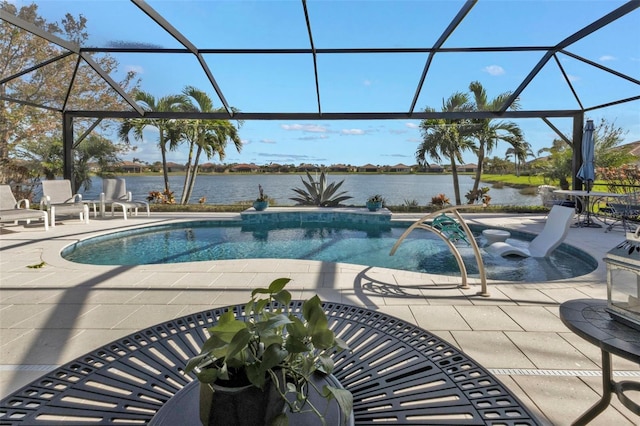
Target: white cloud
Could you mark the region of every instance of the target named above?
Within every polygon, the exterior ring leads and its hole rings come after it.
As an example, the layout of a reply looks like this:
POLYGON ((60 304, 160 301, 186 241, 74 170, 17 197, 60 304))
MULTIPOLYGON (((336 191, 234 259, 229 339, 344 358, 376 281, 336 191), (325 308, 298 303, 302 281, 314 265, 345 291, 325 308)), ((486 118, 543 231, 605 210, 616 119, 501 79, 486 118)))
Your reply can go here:
POLYGON ((575 82, 580 80, 580 77, 574 75, 568 74, 567 73, 567 78, 568 78, 570 82, 575 82))
POLYGON ((482 70, 484 71, 491 75, 496 76, 502 75, 505 74, 505 71, 501 66, 497 65, 491 65, 486 67, 482 70))
POLYGON ((371 80, 367 79, 365 79, 363 83, 366 86, 370 86, 374 83, 371 80))
POLYGON ((312 125, 294 124, 290 125, 284 124, 280 127, 285 130, 301 131, 305 132, 324 133, 328 132, 328 129, 326 127, 318 125, 312 125))
POLYGON ((263 139, 259 141, 262 143, 269 144, 276 144, 276 141, 271 139, 263 139))
POLYGON ((616 57, 609 55, 604 55, 600 57, 599 60, 604 62, 605 61, 613 61, 617 59, 616 57))
POLYGON ((364 130, 360 129, 342 129, 340 133, 343 135, 364 135, 366 132, 364 130))
POLYGON ((418 125, 414 123, 409 122, 404 125, 408 128, 415 129, 419 128, 419 125, 418 125))
POLYGON ((301 140, 319 140, 328 139, 329 137, 329 136, 322 134, 320 135, 314 135, 304 136, 297 139, 301 140))

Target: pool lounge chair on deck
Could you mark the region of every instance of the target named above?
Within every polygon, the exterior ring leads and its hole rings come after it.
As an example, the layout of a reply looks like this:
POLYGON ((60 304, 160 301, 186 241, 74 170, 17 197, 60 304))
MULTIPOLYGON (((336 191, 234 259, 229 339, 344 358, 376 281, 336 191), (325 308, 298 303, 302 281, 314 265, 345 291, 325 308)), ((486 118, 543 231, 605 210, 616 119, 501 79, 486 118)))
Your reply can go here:
POLYGON ((486 250, 491 253, 503 256, 515 255, 525 257, 546 257, 561 244, 568 234, 570 223, 575 213, 573 208, 554 205, 551 209, 544 227, 541 233, 532 240, 528 245, 523 247, 510 244, 507 242, 496 242, 487 247, 486 250))
POLYGON ((48 216, 46 211, 30 209, 28 200, 24 200, 16 201, 9 185, 0 185, 0 222, 13 222, 17 224, 18 221, 23 220, 28 223, 32 220, 42 219, 44 222, 44 228, 46 232, 48 229, 48 216), (24 203, 24 208, 19 207, 24 203))
POLYGON ((150 216, 149 205, 147 201, 137 201, 132 199, 132 194, 126 190, 126 181, 122 178, 118 178, 116 179, 103 179, 103 191, 100 197, 100 204, 101 214, 104 216, 106 206, 110 204, 112 216, 114 216, 114 208, 119 207, 123 210, 124 220, 127 220, 127 210, 134 210, 136 217, 138 214, 138 208, 146 208, 147 216, 150 216))
POLYGON ((78 214, 81 221, 87 224, 89 223, 89 209, 87 205, 82 202, 82 196, 79 194, 73 194, 70 180, 48 180, 42 181, 42 197, 40 203, 42 211, 45 205, 49 213, 50 226, 54 228, 56 215, 71 215, 78 214))

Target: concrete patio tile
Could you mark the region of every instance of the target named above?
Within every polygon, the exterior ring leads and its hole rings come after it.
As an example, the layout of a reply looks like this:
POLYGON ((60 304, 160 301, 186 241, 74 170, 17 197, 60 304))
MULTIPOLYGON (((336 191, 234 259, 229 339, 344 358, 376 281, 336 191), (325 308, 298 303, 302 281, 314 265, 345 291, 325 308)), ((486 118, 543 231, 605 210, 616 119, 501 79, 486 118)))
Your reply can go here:
MULTIPOLYGON (((237 287, 246 288, 254 288, 252 282, 258 274, 255 273, 246 273, 226 272, 222 274, 213 282, 211 287, 216 289, 223 288, 237 287)), ((259 286, 263 286, 272 281, 262 278, 261 281, 256 283, 259 286)), ((261 278, 264 275, 260 274, 261 278)))
MULTIPOLYGON (((192 272, 181 275, 183 276, 180 279, 173 282, 171 286, 182 289, 187 288, 204 288, 209 287, 222 275, 217 273, 201 272, 192 272)), ((152 281, 148 280, 144 282, 147 286, 151 286, 158 285, 152 281)))
POLYGON ((179 317, 180 312, 182 312, 182 306, 168 305, 138 305, 136 310, 131 313, 130 315, 121 317, 119 322, 111 328, 114 329, 129 329, 133 332, 142 329, 179 317))
MULTIPOLYGON (((544 412, 553 426, 568 426, 589 408, 600 396, 579 378, 567 376, 512 376, 513 378, 528 396, 535 401, 537 407, 544 412)), ((599 416, 591 422, 589 426, 627 426, 636 425, 614 408, 610 406, 599 416)))
POLYGON ((144 277, 139 283, 139 286, 143 288, 153 287, 155 286, 164 287, 171 286, 177 284, 188 274, 183 272, 173 272, 169 271, 164 273, 152 272, 147 272, 144 277))
POLYGON ((39 378, 49 370, 43 369, 45 370, 40 370, 26 371, 22 370, 18 371, 4 370, 0 370, 0 389, 1 395, 5 396, 17 391, 24 386, 39 378))
POLYGON ((519 348, 501 331, 452 331, 451 333, 464 352, 485 368, 534 368, 535 366, 519 348))
POLYGON ((413 314, 409 306, 406 305, 402 306, 385 306, 380 310, 384 313, 400 319, 414 325, 416 324, 416 319, 413 314))
POLYGON ((417 322, 418 326, 431 332, 461 330, 471 330, 471 328, 456 309, 452 306, 438 305, 419 306, 411 305, 410 307, 417 322))
MULTIPOLYGON (((640 416, 636 415, 630 410, 623 405, 615 395, 613 395, 611 400, 610 405, 606 411, 613 411, 614 409, 630 422, 635 425, 640 424, 640 416)), ((580 379, 596 393, 599 397, 586 401, 592 404, 596 403, 602 394, 602 377, 580 377, 580 379)), ((640 379, 636 378, 622 377, 614 377, 615 382, 626 381, 640 383, 640 379)), ((638 404, 638 392, 629 392, 625 394, 638 404)), ((600 421, 599 416, 593 421, 595 422, 600 421)))
POLYGON ((49 289, 33 289, 21 288, 14 290, 4 290, 0 291, 0 298, 2 304, 37 304, 55 297, 60 294, 61 290, 49 289))
POLYGON ((547 419, 542 411, 537 407, 535 403, 520 386, 513 376, 499 374, 495 377, 514 394, 529 410, 541 426, 555 426, 547 419))
MULTIPOLYGON (((145 304, 154 305, 165 305, 169 304, 185 290, 174 288, 147 288, 145 289, 141 289, 134 295, 124 303, 141 305, 145 304)), ((205 292, 208 290, 202 290, 205 292)))
MULTIPOLYGON (((584 339, 573 333, 568 331, 560 334, 560 336, 568 342, 596 365, 601 366, 602 364, 601 351, 599 347, 590 343, 584 339)), ((612 355, 612 364, 614 371, 640 371, 640 364, 623 358, 618 356, 612 355)))
MULTIPOLYGON (((220 297, 215 300, 211 307, 211 308, 239 304, 243 304, 249 301, 251 297, 252 288, 247 287, 243 288, 239 287, 228 287, 223 289, 223 293, 220 297)), ((199 305, 194 302, 187 309, 191 309, 191 306, 196 306, 200 307, 203 305, 199 305)), ((193 312, 198 312, 195 310, 190 310, 193 312)), ((198 308, 199 311, 204 309, 198 308)))
POLYGON ((539 290, 533 288, 529 289, 505 286, 500 288, 500 291, 513 301, 519 305, 530 305, 553 304, 556 302, 539 290))
POLYGON ((584 293, 586 295, 580 298, 587 298, 602 299, 607 300, 606 280, 598 284, 594 284, 587 286, 582 286, 578 288, 580 292, 584 293))
MULTIPOLYGON (((78 316, 76 321, 63 322, 60 326, 62 328, 85 328, 89 329, 96 328, 100 329, 104 328, 107 329, 116 328, 126 318, 141 308, 140 305, 101 305, 95 307, 89 311, 78 316)), ((70 315, 69 319, 74 319, 70 315)))
POLYGON ((456 306, 456 308, 460 314, 473 330, 521 330, 523 329, 498 306, 456 306))
POLYGON ((57 365, 61 364, 64 359, 61 354, 64 352, 66 346, 69 345, 72 338, 82 332, 82 330, 40 329, 34 329, 15 340, 13 345, 4 345, 1 351, 3 364, 9 364, 13 365, 24 364, 34 364, 57 365))
POLYGON ((186 289, 176 293, 172 292, 166 293, 174 297, 166 303, 173 305, 185 305, 199 303, 206 306, 212 306, 218 298, 220 298, 224 293, 224 291, 220 289, 186 289))
POLYGON ((557 333, 549 332, 513 332, 507 331, 505 333, 523 353, 526 353, 528 358, 533 362, 536 368, 545 369, 564 369, 587 370, 598 369, 598 365, 595 364, 581 353, 564 339, 557 333))
POLYGON ((551 288, 549 289, 541 289, 541 292, 551 299, 560 304, 566 301, 571 300, 587 298, 587 295, 580 290, 580 288, 565 288, 555 289, 551 288))
POLYGON ((304 289, 295 291, 294 299, 299 300, 305 300, 316 295, 324 302, 329 302, 342 303, 342 292, 339 290, 325 288, 321 288, 311 287, 309 288, 305 287, 304 289))
POLYGON ((516 307, 512 306, 505 306, 501 309, 523 329, 526 331, 535 331, 542 332, 546 331, 559 332, 563 332, 567 330, 566 327, 559 318, 559 317, 550 312, 546 307, 538 306, 520 306, 516 307))
POLYGON ((497 306, 495 305, 503 306, 512 305, 516 306, 518 304, 512 300, 502 291, 503 285, 493 285, 490 283, 487 287, 487 292, 489 293, 489 297, 486 297, 476 294, 477 292, 481 292, 481 287, 476 287, 476 292, 469 299, 472 304, 476 306, 497 306))
POLYGON ((39 328, 45 325, 45 321, 50 313, 54 308, 54 305, 43 305, 12 305, 4 307, 0 310, 0 328, 39 328))

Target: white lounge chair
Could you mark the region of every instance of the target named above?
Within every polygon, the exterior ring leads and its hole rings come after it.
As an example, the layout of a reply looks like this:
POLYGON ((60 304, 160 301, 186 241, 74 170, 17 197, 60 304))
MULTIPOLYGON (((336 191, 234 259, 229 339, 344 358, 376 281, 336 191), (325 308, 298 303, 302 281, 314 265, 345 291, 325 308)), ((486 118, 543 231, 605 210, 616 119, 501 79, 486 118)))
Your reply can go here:
POLYGON ((541 233, 525 246, 519 246, 511 244, 508 242, 496 242, 486 247, 487 251, 493 254, 497 254, 503 256, 515 255, 525 257, 546 257, 562 243, 568 233, 571 221, 575 213, 575 209, 558 205, 554 205, 551 209, 544 227, 541 233))
POLYGON ((36 220, 43 219, 45 231, 49 230, 47 211, 30 209, 29 201, 25 199, 17 202, 9 185, 0 185, 0 222, 12 222, 16 224, 22 219, 28 223, 32 220, 36 220), (24 208, 20 206, 24 204, 24 208))
POLYGON ((127 211, 133 210, 136 217, 138 214, 138 208, 146 208, 147 216, 151 215, 150 214, 148 202, 144 201, 132 200, 132 194, 126 190, 126 181, 122 178, 117 178, 115 179, 103 179, 103 191, 100 197, 100 205, 101 213, 104 217, 105 210, 107 205, 111 205, 111 212, 114 217, 114 209, 119 206, 123 212, 124 219, 127 220, 127 211))
POLYGON ((49 213, 49 218, 51 227, 55 227, 55 221, 56 215, 71 215, 78 214, 81 221, 84 221, 87 225, 89 222, 89 210, 87 205, 82 202, 82 195, 72 193, 71 182, 66 180, 48 180, 42 181, 42 190, 43 194, 40 202, 41 208, 45 207, 49 213))

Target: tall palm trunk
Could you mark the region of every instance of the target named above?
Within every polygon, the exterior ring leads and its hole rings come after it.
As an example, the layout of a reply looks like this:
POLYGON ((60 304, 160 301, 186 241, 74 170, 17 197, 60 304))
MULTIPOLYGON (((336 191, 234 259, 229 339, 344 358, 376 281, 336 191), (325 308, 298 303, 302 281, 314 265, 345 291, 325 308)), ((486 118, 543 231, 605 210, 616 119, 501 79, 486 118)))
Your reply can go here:
POLYGON ((193 188, 195 186, 195 182, 197 175, 199 163, 199 159, 202 151, 202 146, 199 144, 196 153, 193 167, 193 171, 191 175, 188 187, 185 188, 186 198, 186 203, 190 199, 192 194, 193 188))
POLYGON ((472 190, 474 194, 478 191, 483 171, 483 166, 485 155, 485 145, 483 141, 480 141, 478 147, 477 156, 478 160, 473 187, 472 190))
POLYGON ((189 146, 188 159, 186 167, 186 171, 185 176, 183 190, 180 203, 182 205, 187 205, 190 197, 190 187, 192 179, 193 171, 192 172, 193 165, 192 167, 194 143, 195 142, 191 141, 189 146))
POLYGON ((170 192, 170 187, 168 173, 169 173, 168 168, 166 156, 167 147, 166 146, 166 142, 164 139, 164 132, 162 128, 159 129, 160 146, 162 161, 165 192, 167 196, 170 192))
POLYGON ((454 190, 454 196, 456 205, 461 205, 461 201, 458 176, 457 167, 455 159, 455 155, 451 155, 451 159, 452 175, 454 190))

